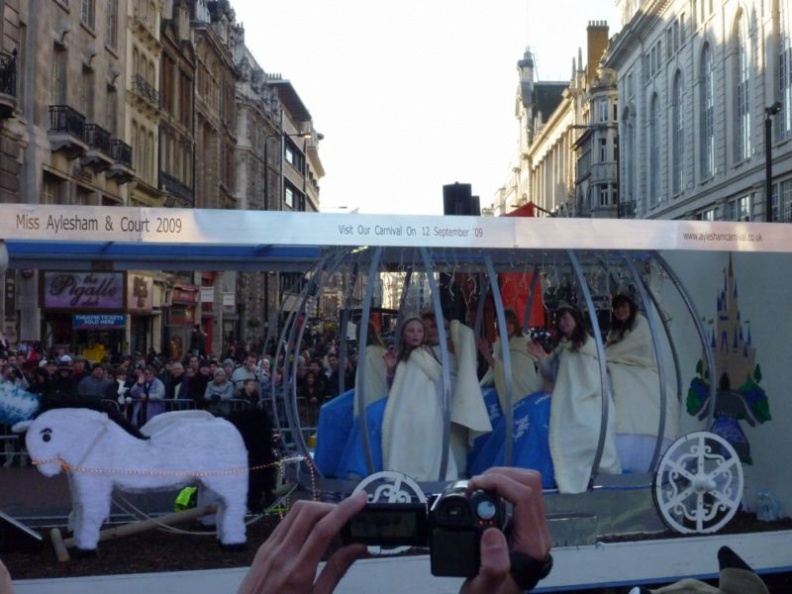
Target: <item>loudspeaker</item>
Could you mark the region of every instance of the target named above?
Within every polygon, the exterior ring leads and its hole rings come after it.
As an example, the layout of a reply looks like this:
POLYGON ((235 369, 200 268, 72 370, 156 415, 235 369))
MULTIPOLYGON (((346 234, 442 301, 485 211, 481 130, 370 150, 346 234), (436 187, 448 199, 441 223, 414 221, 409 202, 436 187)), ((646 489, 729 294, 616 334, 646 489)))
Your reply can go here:
POLYGON ((10 516, 0 511, 0 553, 21 552, 33 552, 38 550, 42 547, 43 541, 42 535, 24 525, 10 516))

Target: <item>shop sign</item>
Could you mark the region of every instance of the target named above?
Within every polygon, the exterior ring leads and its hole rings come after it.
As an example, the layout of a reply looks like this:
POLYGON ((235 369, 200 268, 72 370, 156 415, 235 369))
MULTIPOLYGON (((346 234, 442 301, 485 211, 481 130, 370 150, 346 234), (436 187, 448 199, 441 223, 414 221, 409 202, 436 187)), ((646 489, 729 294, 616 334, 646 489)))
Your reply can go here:
POLYGON ((171 300, 173 304, 197 305, 198 301, 198 295, 199 287, 194 285, 186 286, 188 285, 174 285, 171 294, 171 300))
POLYGON ((121 272, 44 272, 42 286, 42 308, 49 309, 80 309, 123 310, 125 293, 125 274, 121 272))
POLYGON ((127 280, 127 307, 130 312, 151 312, 153 308, 153 279, 152 277, 128 273, 127 280))
POLYGON ((89 330, 112 329, 125 329, 125 314, 73 314, 72 326, 73 330, 89 330))
POLYGON ((222 297, 222 306, 224 312, 234 312, 235 310, 236 299, 235 298, 235 292, 223 292, 222 297))

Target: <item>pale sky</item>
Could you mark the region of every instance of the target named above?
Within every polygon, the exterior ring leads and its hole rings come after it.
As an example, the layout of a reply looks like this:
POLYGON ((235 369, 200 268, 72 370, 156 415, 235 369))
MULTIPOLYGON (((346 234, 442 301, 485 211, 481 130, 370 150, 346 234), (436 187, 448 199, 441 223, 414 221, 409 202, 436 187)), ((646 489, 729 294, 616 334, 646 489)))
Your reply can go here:
POLYGON ((357 209, 364 213, 442 214, 442 185, 456 182, 472 184, 473 195, 479 195, 482 207, 490 205, 497 189, 506 183, 511 164, 516 162, 518 126, 514 110, 518 80, 516 66, 528 45, 534 52, 540 80, 569 81, 578 48, 585 50, 586 28, 590 20, 607 20, 611 37, 621 26, 613 0, 232 0, 237 20, 245 25, 246 43, 263 69, 289 79, 311 113, 316 130, 325 135, 319 148, 326 175, 320 181, 322 210, 357 209))

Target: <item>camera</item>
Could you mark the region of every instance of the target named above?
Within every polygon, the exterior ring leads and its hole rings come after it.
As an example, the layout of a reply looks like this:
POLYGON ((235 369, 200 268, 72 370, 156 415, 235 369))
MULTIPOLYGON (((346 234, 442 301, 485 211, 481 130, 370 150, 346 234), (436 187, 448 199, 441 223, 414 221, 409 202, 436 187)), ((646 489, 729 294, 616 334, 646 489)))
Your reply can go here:
POLYGON ((359 543, 386 547, 409 546, 429 547, 431 572, 435 576, 448 577, 471 577, 478 573, 480 566, 480 541, 482 533, 488 528, 493 527, 506 531, 511 517, 511 505, 491 491, 480 490, 469 490, 467 481, 457 481, 427 503, 370 503, 344 526, 340 534, 344 543, 359 543))

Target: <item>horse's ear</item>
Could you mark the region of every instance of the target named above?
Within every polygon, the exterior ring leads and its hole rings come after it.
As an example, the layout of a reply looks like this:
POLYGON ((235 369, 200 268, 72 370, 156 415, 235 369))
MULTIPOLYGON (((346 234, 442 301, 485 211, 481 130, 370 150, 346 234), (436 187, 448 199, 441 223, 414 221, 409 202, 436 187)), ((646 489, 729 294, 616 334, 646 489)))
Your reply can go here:
POLYGON ((33 422, 31 419, 26 421, 22 421, 17 423, 12 426, 12 432, 17 433, 24 433, 29 429, 33 422))

